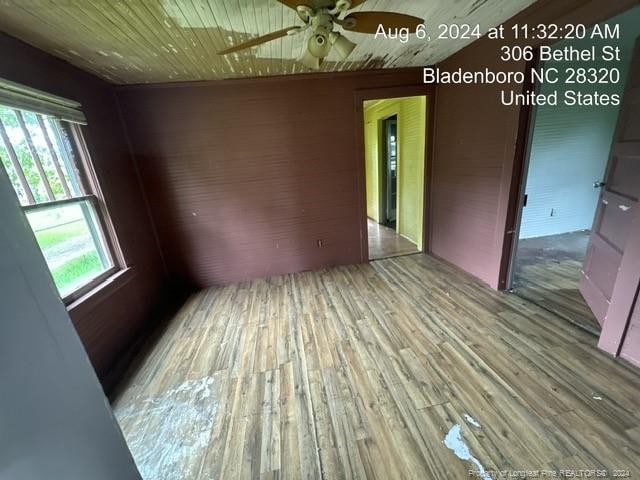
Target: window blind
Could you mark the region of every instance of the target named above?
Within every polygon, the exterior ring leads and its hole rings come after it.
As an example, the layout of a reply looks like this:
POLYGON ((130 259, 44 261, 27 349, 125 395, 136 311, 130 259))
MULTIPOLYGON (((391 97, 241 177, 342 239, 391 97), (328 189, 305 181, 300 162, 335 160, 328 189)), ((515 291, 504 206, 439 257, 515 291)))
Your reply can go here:
POLYGON ((86 118, 81 109, 81 105, 77 102, 70 100, 0 78, 0 104, 13 108, 21 110, 25 110, 55 117, 65 121, 82 124, 86 124, 86 118))

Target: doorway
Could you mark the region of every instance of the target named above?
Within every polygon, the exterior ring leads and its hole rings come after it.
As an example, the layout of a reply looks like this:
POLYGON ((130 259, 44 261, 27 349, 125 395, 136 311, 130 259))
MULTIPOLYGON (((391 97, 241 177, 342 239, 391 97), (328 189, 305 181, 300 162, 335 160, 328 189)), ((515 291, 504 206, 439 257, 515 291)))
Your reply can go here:
MULTIPOLYGON (((513 292, 553 312, 594 335, 600 335, 615 278, 614 257, 622 252, 602 251, 601 245, 615 246, 615 236, 623 230, 623 223, 606 225, 615 229, 607 233, 614 236, 602 241, 602 222, 612 215, 604 213, 612 177, 616 172, 615 147, 619 132, 621 105, 568 106, 562 101, 555 105, 540 106, 533 112, 529 131, 530 137, 528 153, 524 167, 523 190, 514 256, 511 266, 511 288, 513 292)), ((619 44, 623 52, 621 61, 615 65, 620 71, 622 80, 616 84, 580 87, 580 91, 586 94, 599 93, 624 97, 625 83, 632 61, 635 39, 640 33, 640 8, 636 7, 606 22, 612 26, 619 25, 622 33, 619 44)), ((555 47, 585 48, 584 40, 560 41, 555 47)), ((563 98, 563 87, 556 85, 543 85, 538 88, 539 93, 549 93, 554 90, 563 98)), ((543 66, 566 67, 560 61, 543 66)))
POLYGON ((385 205, 383 210, 384 214, 383 224, 391 229, 395 230, 396 226, 397 200, 397 114, 383 120, 383 159, 384 193, 383 197, 385 205))
POLYGON ((366 203, 368 246, 368 259, 373 260, 422 252, 423 232, 426 126, 426 95, 419 96, 369 100, 363 102, 364 128, 366 203))

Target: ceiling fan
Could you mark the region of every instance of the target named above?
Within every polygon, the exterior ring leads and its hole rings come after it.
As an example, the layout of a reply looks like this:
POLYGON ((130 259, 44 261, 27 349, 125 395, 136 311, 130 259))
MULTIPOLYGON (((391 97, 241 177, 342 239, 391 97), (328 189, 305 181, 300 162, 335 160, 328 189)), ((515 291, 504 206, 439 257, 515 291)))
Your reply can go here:
POLYGON ((367 0, 277 0, 281 3, 295 10, 300 18, 304 22, 304 26, 293 26, 261 36, 218 52, 221 56, 262 44, 289 35, 297 35, 310 29, 311 33, 307 41, 307 47, 301 59, 306 67, 317 70, 333 48, 344 61, 357 45, 333 29, 336 24, 348 31, 371 34, 375 34, 381 26, 387 31, 391 29, 407 28, 412 32, 425 21, 417 17, 394 12, 373 11, 348 13, 349 10, 365 2, 367 0))

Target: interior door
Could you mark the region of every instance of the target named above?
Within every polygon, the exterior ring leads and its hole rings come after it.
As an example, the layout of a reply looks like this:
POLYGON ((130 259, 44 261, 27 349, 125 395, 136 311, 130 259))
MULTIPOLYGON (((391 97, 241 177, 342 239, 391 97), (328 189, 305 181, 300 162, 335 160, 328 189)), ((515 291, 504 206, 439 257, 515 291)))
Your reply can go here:
POLYGON ((386 224, 395 229, 396 220, 397 198, 397 117, 393 116, 385 120, 386 154, 386 224))
POLYGON ((622 103, 607 168, 581 276, 580 291, 599 322, 603 324, 609 308, 623 253, 627 244, 629 228, 635 209, 639 208, 638 200, 640 196, 640 39, 636 44, 625 94, 622 103))

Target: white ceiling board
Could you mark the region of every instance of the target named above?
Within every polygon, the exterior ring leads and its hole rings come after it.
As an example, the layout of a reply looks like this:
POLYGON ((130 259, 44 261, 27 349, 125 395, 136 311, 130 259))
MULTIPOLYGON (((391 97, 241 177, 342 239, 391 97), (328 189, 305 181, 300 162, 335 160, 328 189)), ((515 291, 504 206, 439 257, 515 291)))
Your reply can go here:
MULTIPOLYGON (((0 30, 114 83, 125 84, 185 81, 294 74, 308 72, 298 60, 302 52, 304 39, 302 35, 285 37, 254 48, 225 56, 217 55, 217 51, 266 33, 301 23, 295 11, 274 0, 60 0, 24 2, 0 1, 0 30)), ((365 34, 346 32, 346 36, 358 45, 346 61, 342 61, 332 52, 322 66, 321 71, 338 71, 421 66, 437 63, 464 47, 470 40, 434 40, 430 42, 412 37, 407 43, 379 38, 365 34)), ((508 20, 535 0, 368 0, 352 11, 394 11, 424 18, 428 29, 434 32, 439 24, 480 24, 482 31, 508 20)))

